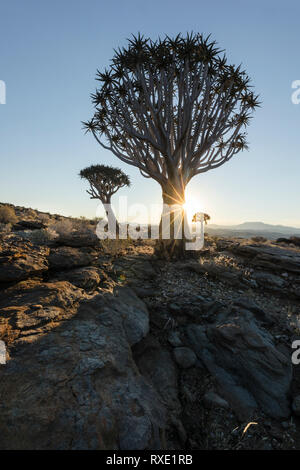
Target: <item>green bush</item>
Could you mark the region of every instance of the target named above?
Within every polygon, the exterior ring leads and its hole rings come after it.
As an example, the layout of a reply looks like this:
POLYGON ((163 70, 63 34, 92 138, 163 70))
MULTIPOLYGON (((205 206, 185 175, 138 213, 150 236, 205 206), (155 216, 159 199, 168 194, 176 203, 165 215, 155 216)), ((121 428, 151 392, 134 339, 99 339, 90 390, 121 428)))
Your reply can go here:
POLYGON ((6 224, 11 223, 13 224, 17 222, 18 220, 13 207, 2 205, 4 206, 0 206, 0 223, 4 223, 6 224))

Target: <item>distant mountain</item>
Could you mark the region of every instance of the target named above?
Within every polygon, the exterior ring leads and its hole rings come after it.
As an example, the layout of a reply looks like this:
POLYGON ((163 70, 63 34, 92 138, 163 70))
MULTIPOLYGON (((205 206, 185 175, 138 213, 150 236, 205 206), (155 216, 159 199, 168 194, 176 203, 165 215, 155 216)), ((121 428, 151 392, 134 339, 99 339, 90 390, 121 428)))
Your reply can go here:
POLYGON ((261 222, 243 222, 245 223, 234 225, 222 225, 210 224, 206 226, 206 232, 217 235, 238 236, 244 237, 246 238, 257 235, 258 236, 264 236, 268 238, 273 239, 280 237, 284 237, 296 235, 300 235, 300 228, 292 227, 281 225, 276 225, 268 224, 261 222))

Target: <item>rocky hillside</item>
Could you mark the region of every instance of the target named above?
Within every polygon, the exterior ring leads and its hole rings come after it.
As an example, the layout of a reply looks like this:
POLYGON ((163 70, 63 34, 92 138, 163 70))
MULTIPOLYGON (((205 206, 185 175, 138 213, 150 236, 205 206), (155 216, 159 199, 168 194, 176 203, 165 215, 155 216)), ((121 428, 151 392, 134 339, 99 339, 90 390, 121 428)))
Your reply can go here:
POLYGON ((300 318, 300 247, 290 241, 270 242, 209 237, 198 259, 166 263, 153 257, 153 243, 144 241, 99 241, 95 235, 93 222, 61 219, 33 211, 15 210, 18 220, 0 225, 0 338, 7 346, 7 363, 0 365, 0 449, 287 449, 300 448, 299 435, 300 398, 300 366, 292 365, 292 341, 299 338, 300 318))

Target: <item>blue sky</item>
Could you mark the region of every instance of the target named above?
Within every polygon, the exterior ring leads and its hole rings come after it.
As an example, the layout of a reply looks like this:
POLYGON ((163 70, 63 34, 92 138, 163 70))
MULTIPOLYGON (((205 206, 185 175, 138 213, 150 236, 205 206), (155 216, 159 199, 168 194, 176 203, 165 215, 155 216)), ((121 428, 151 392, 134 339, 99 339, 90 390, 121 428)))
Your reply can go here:
POLYGON ((7 103, 0 106, 0 201, 68 215, 94 217, 97 203, 85 193, 86 184, 77 177, 82 167, 99 162, 119 166, 132 177, 132 189, 120 191, 120 195, 128 195, 129 205, 138 202, 148 205, 161 202, 161 190, 157 183, 142 177, 136 169, 121 162, 107 151, 101 149, 92 137, 83 133, 80 122, 93 115, 89 94, 95 90, 95 71, 107 66, 115 48, 122 45, 131 34, 139 31, 154 38, 165 33, 170 35, 190 31, 211 33, 234 63, 242 62, 263 102, 262 107, 256 112, 249 129, 250 150, 239 154, 224 166, 194 178, 188 187, 187 194, 210 214, 212 223, 236 223, 251 220, 300 226, 300 194, 299 185, 300 167, 299 148, 300 106, 291 103, 292 81, 300 79, 299 32, 300 4, 296 1, 242 1, 162 0, 140 1, 65 0, 61 1, 12 0, 1 3, 0 56, 0 79, 5 81, 7 89, 7 103))

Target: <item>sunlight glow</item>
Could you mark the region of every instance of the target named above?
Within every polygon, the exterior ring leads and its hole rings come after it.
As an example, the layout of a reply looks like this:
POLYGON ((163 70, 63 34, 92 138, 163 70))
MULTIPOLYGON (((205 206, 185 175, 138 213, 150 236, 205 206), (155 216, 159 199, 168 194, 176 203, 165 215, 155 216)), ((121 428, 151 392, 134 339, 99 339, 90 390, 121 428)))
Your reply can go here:
POLYGON ((202 212, 205 210, 204 209, 200 201, 197 199, 193 197, 186 196, 186 201, 184 205, 183 206, 186 212, 188 221, 191 222, 192 219, 194 214, 198 212, 202 212))

